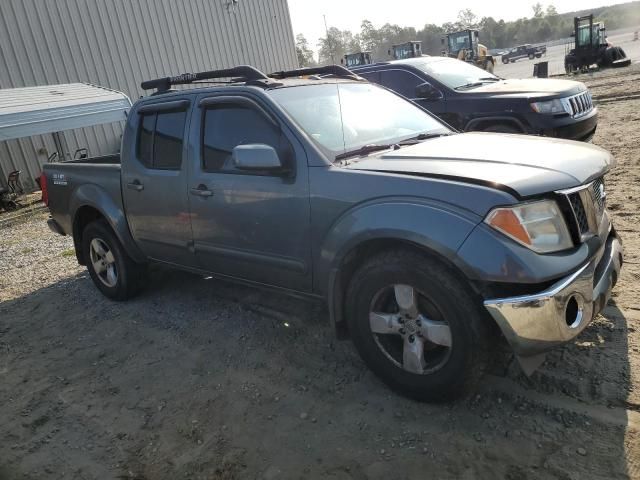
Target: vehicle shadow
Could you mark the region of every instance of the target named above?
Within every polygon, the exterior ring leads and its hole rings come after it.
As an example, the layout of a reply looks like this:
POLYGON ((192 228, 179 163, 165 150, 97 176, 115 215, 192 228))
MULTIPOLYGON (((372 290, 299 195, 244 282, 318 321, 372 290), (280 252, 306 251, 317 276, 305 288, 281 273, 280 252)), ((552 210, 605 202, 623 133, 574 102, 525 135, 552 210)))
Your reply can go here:
POLYGON ((478 393, 454 403, 439 405, 417 403, 392 393, 366 369, 349 342, 336 341, 323 306, 276 293, 154 267, 145 292, 128 302, 112 302, 101 296, 84 273, 0 305, 0 473, 0 479, 61 476, 91 478, 175 478, 180 477, 227 478, 423 478, 426 470, 435 478, 632 478, 625 457, 627 426, 626 394, 630 387, 625 315, 613 304, 581 336, 579 342, 553 353, 540 371, 528 379, 511 368, 504 377, 487 376, 478 393))

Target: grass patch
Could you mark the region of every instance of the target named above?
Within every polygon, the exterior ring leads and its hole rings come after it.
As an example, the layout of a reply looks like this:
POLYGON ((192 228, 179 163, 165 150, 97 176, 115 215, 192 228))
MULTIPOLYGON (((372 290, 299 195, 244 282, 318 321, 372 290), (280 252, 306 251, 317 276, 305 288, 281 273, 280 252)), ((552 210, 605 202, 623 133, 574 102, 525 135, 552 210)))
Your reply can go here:
POLYGON ((72 249, 67 249, 61 252, 61 256, 66 257, 70 257, 75 256, 75 249, 71 248, 72 249))
POLYGON ((25 247, 27 248, 23 248, 21 251, 22 254, 28 254, 33 252, 34 250, 34 249, 30 247, 25 247))

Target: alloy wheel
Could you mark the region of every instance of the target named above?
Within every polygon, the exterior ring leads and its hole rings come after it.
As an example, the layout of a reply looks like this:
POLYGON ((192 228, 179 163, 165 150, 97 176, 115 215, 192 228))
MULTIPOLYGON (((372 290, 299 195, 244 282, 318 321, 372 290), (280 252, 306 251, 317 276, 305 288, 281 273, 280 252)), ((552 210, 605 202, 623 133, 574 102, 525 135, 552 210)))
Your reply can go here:
POLYGON ((104 285, 111 288, 116 287, 118 279, 117 268, 115 258, 109 246, 102 240, 98 238, 91 239, 90 248, 90 260, 97 276, 104 285))
POLYGON ((451 329, 438 309, 428 297, 410 285, 396 284, 381 289, 374 297, 370 308, 369 321, 370 329, 379 348, 397 366, 408 372, 422 375, 431 373, 442 367, 447 361, 451 353, 452 342, 451 329))

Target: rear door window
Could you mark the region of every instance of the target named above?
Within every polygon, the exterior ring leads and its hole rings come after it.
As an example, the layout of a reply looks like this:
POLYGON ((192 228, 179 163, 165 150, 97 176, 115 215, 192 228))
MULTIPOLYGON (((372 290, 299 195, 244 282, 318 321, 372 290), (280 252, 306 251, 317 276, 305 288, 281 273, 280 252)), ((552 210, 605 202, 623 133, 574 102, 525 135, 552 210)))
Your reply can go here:
POLYGON ((181 168, 186 118, 186 110, 177 112, 163 112, 151 113, 142 115, 137 150, 139 160, 146 168, 162 170, 177 170, 181 168))

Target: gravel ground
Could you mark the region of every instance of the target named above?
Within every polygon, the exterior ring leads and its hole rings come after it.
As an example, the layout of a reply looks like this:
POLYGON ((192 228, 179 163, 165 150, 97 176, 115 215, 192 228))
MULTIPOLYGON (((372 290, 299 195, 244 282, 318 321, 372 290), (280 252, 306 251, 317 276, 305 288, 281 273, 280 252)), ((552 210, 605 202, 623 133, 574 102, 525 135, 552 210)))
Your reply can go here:
POLYGON ((540 371, 526 379, 513 364, 486 377, 477 395, 446 405, 419 404, 395 395, 368 372, 349 342, 335 341, 323 307, 284 296, 154 267, 144 294, 126 303, 110 302, 100 295, 71 254, 71 239, 50 234, 41 215, 0 232, 0 479, 111 478, 150 479, 200 478, 225 479, 243 478, 416 479, 420 478, 467 479, 640 479, 640 169, 637 144, 640 133, 640 100, 632 95, 640 83, 640 67, 623 72, 606 72, 587 77, 596 97, 602 99, 600 127, 594 142, 614 152, 620 164, 608 179, 609 204, 617 227, 624 239, 627 262, 609 305, 576 342, 550 354, 540 371))

